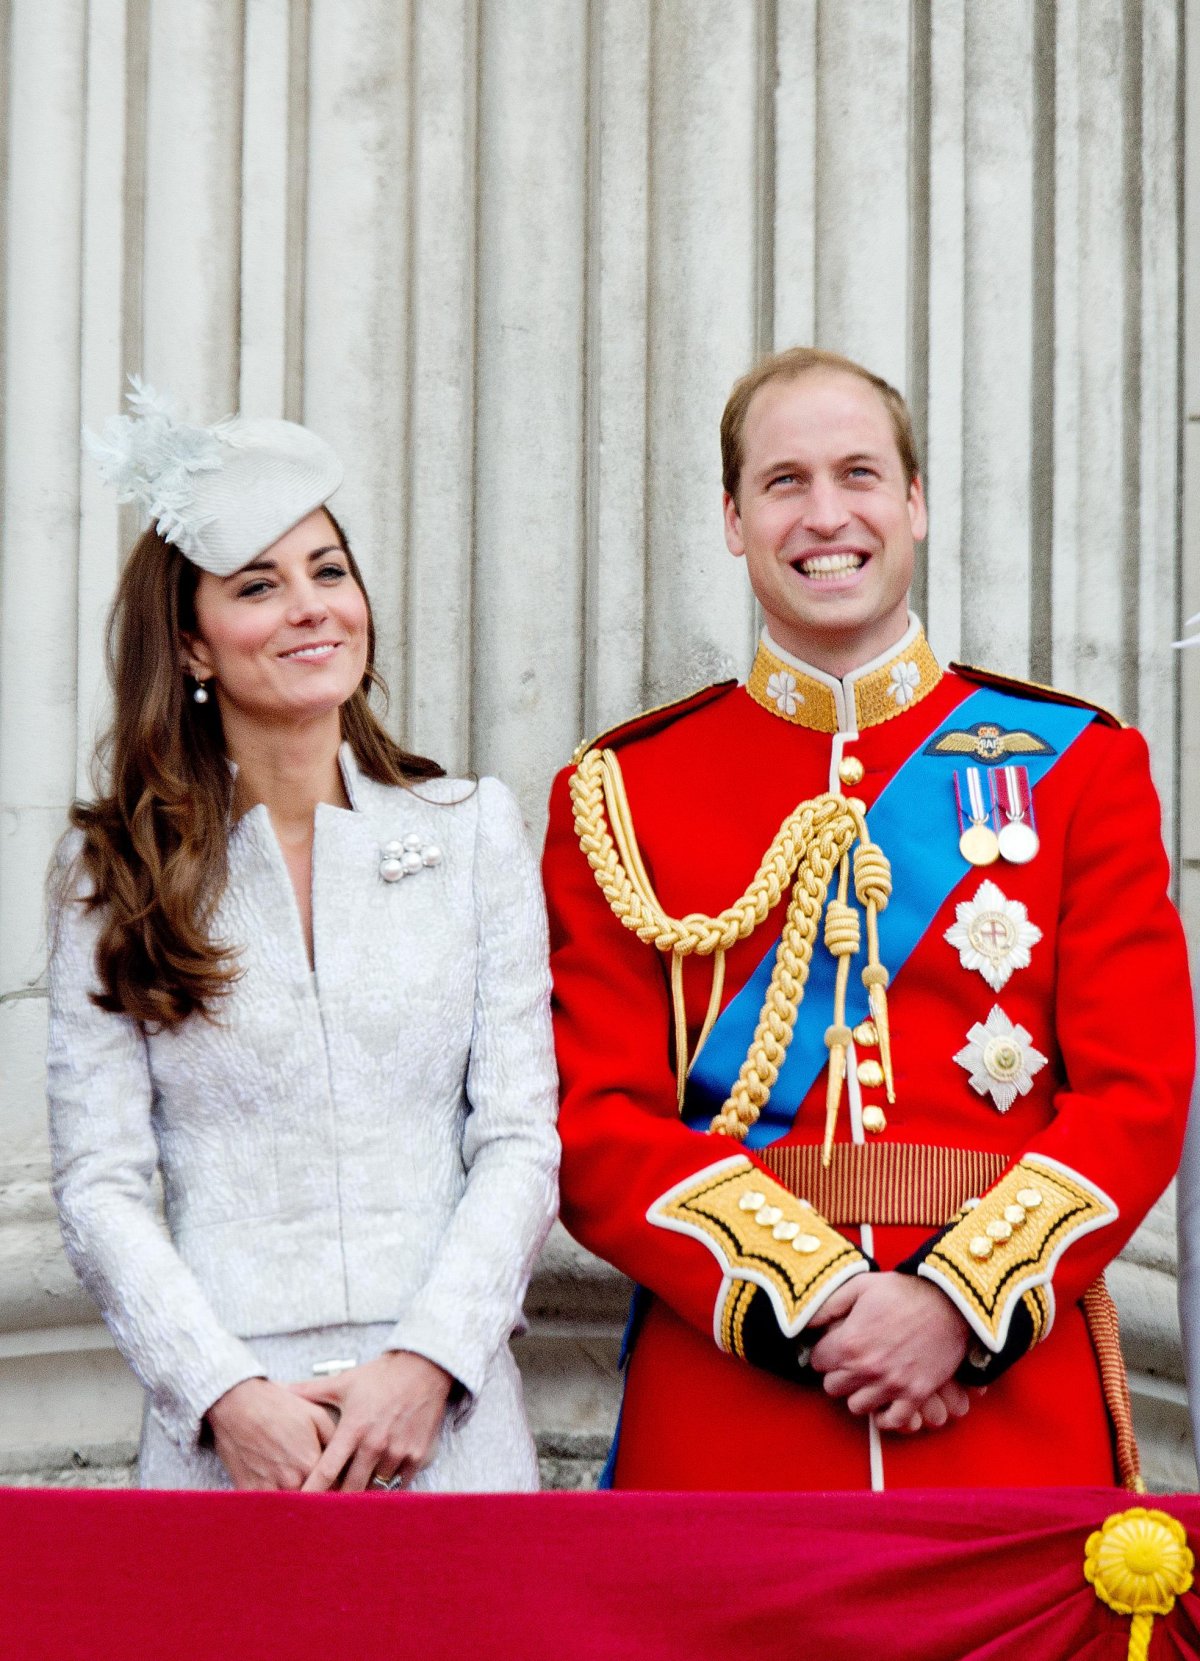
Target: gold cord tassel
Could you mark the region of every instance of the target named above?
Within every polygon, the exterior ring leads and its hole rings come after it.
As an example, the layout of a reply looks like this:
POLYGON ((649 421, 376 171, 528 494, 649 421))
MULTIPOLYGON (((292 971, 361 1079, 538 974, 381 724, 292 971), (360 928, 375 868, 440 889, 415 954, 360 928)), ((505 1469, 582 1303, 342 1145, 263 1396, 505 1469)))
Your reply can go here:
POLYGON ((843 856, 840 866, 837 898, 829 902, 825 915, 824 936, 826 948, 837 960, 833 1020, 824 1037, 830 1055, 827 1080, 826 1111, 822 1163, 827 1167, 831 1161, 832 1149, 852 1034, 845 1020, 845 1006, 851 958, 860 951, 860 933, 858 915, 847 902, 849 878, 849 860, 843 856))
POLYGON ((886 989, 891 978, 879 958, 878 915, 886 908, 892 889, 891 866, 881 848, 868 840, 864 820, 860 842, 854 853, 856 894, 867 915, 868 961, 862 972, 862 981, 867 990, 870 1010, 879 1034, 880 1061, 883 1068, 887 1099, 890 1105, 896 1101, 886 989))

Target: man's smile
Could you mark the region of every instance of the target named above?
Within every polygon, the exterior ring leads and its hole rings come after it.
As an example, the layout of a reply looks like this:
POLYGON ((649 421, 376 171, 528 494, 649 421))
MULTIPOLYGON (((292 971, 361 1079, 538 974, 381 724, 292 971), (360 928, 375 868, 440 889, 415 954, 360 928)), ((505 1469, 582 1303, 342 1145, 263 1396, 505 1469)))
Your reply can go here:
POLYGON ((809 551, 798 556, 791 561, 792 568, 805 578, 821 581, 829 581, 851 575, 861 569, 867 563, 868 555, 861 551, 849 549, 809 551))

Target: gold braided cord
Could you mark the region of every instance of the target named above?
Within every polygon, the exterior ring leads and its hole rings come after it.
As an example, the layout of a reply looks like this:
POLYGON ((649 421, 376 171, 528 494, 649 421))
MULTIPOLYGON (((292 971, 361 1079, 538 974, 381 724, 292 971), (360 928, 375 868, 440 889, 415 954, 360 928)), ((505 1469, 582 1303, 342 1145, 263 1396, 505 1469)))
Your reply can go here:
POLYGON ((806 984, 821 917, 833 873, 850 848, 857 831, 852 815, 846 814, 824 824, 801 858, 777 953, 773 972, 749 1051, 725 1103, 709 1124, 711 1133, 743 1140, 766 1106, 784 1060, 806 984))
MULTIPOLYGON (((792 1035, 832 877, 857 841, 854 868, 855 892, 867 915, 869 986, 873 1011, 880 1002, 885 1030, 887 972, 878 961, 877 912, 885 906, 891 890, 890 868, 883 852, 869 842, 862 804, 830 793, 801 803, 785 818, 744 894, 716 917, 694 912, 675 919, 662 908, 642 861, 618 759, 610 750, 591 750, 582 758, 570 781, 576 833, 600 888, 621 925, 673 958, 671 976, 678 1104, 682 1107, 687 1072, 716 1020, 723 982, 725 952, 739 940, 748 938, 793 886, 770 984, 749 1051, 727 1100, 710 1124, 710 1132, 743 1140, 769 1098, 792 1035), (705 1020, 692 1058, 687 1057, 681 958, 689 955, 714 956, 714 981, 705 1020)), ((851 957, 859 948, 859 922, 848 902, 848 865, 827 928, 827 939, 838 956, 839 997, 834 1026, 844 1026, 845 983, 851 957)))
POLYGON ((618 759, 612 751, 588 751, 575 771, 570 784, 576 830, 583 851, 611 908, 625 926, 662 952, 678 950, 684 955, 709 955, 749 937, 784 896, 816 827, 841 819, 854 824, 848 805, 842 797, 827 795, 802 803, 785 818, 745 893, 716 917, 694 912, 678 919, 668 916, 659 903, 644 868, 633 828, 618 759))

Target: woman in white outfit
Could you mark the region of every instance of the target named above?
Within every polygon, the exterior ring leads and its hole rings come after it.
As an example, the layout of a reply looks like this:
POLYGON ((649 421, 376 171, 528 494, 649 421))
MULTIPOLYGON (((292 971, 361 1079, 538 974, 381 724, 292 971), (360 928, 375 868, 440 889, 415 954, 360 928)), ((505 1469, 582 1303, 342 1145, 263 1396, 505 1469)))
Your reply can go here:
POLYGON ((549 1027, 545 927, 538 880, 514 799, 497 780, 447 781, 436 764, 403 753, 370 712, 375 634, 359 571, 326 502, 342 479, 341 464, 322 440, 290 423, 235 419, 207 429, 184 425, 153 392, 135 382, 132 411, 90 442, 108 479, 158 523, 138 541, 122 574, 109 636, 115 712, 99 799, 76 806, 53 873, 49 1087, 55 1188, 68 1254, 146 1390, 140 1481, 156 1487, 521 1489, 536 1488, 536 1463, 508 1341, 556 1200, 555 1076, 549 1027))

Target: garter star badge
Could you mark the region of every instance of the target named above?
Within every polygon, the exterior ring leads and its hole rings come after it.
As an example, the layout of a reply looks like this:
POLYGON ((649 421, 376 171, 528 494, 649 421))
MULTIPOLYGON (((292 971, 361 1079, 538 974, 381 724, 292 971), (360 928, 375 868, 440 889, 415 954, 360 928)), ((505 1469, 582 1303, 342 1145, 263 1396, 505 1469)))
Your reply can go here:
POLYGON ((1026 908, 1022 903, 1007 899, 994 882, 985 879, 971 899, 959 903, 956 908, 956 922, 944 933, 944 940, 959 951, 962 966, 969 971, 977 971, 994 991, 1001 991, 1015 970, 1026 968, 1031 961, 1030 948, 1042 938, 1042 931, 1029 922, 1026 908))
POLYGON ((953 1059, 968 1072, 970 1085, 981 1097, 990 1095, 999 1112, 1007 1112, 1018 1096, 1031 1091, 1033 1076, 1047 1064, 1047 1057, 1033 1047, 1030 1032, 1014 1022, 995 1004, 985 1023, 977 1023, 968 1031, 968 1043, 953 1059))

